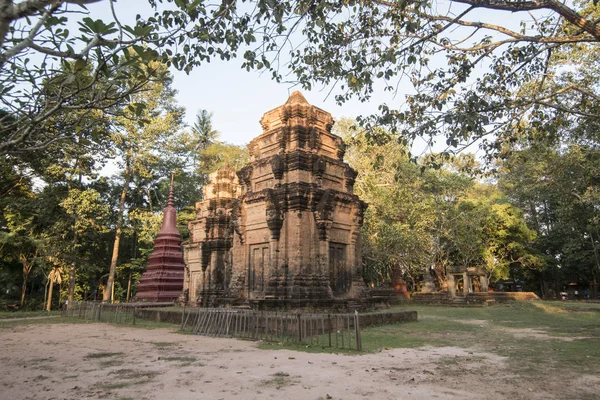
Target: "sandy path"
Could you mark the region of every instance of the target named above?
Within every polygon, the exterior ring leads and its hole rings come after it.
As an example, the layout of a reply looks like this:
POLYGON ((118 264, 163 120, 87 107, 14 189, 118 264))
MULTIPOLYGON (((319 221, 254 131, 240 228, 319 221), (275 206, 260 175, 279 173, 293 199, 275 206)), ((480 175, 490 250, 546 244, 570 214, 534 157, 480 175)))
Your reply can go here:
POLYGON ((255 342, 177 334, 165 329, 147 330, 95 323, 87 324, 30 325, 0 330, 0 344, 3 351, 0 357, 0 399, 22 399, 255 399, 423 399, 540 398, 547 399, 556 398, 549 393, 527 392, 526 382, 515 386, 507 385, 511 375, 505 372, 506 360, 492 354, 472 352, 457 348, 405 349, 384 350, 378 354, 358 355, 312 354, 283 350, 259 350, 255 342), (102 354, 107 352, 123 354, 112 355, 102 354))

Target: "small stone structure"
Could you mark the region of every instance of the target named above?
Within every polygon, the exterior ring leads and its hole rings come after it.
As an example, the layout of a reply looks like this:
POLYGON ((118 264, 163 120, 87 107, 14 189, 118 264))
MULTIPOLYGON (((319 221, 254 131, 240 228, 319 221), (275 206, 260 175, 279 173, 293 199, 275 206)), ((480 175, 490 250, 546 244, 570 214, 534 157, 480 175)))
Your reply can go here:
POLYGON ((488 292, 488 280, 486 271, 479 267, 470 267, 468 268, 450 268, 447 270, 448 290, 452 296, 456 296, 458 292, 464 294, 478 292, 488 292))
POLYGON ((185 265, 183 258, 183 251, 181 245, 181 236, 176 226, 176 211, 174 206, 173 183, 171 183, 167 205, 164 210, 162 226, 154 243, 154 249, 152 254, 149 259, 149 263, 146 270, 142 275, 137 290, 136 301, 157 302, 171 302, 177 300, 180 296, 183 288, 184 272, 185 265))
POLYGON ((203 188, 203 200, 195 204, 196 218, 189 223, 190 241, 184 246, 185 260, 187 267, 184 285, 186 289, 186 297, 193 303, 213 304, 216 298, 223 297, 231 281, 232 269, 232 255, 230 251, 233 243, 233 234, 234 228, 232 224, 231 211, 237 202, 241 192, 236 173, 233 169, 223 168, 209 175, 210 183, 203 188))
POLYGON ((205 200, 196 204, 196 219, 189 224, 192 239, 185 247, 188 275, 186 282, 189 303, 230 304, 250 303, 263 307, 330 307, 353 300, 366 300, 369 294, 362 277, 361 228, 366 204, 353 193, 356 172, 343 161, 344 145, 341 139, 330 132, 334 121, 330 113, 309 104, 299 91, 295 91, 285 104, 265 113, 260 122, 264 132, 248 144, 252 162, 237 172, 238 181, 230 169, 220 170, 211 176, 212 185, 205 191, 205 200))

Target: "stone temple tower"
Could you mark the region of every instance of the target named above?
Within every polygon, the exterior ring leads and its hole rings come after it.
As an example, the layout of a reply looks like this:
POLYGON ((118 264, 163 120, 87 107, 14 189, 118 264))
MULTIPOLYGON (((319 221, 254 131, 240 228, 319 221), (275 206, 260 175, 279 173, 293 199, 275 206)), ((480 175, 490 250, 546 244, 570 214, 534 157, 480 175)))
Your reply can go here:
POLYGON ((230 168, 222 168, 209 175, 210 183, 203 188, 203 200, 195 204, 196 218, 189 223, 190 240, 184 247, 185 258, 187 269, 185 280, 186 296, 189 303, 210 305, 223 296, 231 281, 232 267, 230 250, 232 246, 233 228, 231 217, 231 210, 240 195, 240 189, 236 172, 230 168))
POLYGON ((359 299, 367 294, 362 276, 360 230, 366 205, 353 192, 356 173, 349 165, 343 162, 344 145, 341 139, 330 132, 334 121, 330 113, 309 104, 300 92, 295 91, 285 104, 265 113, 260 122, 264 132, 248 144, 252 162, 238 172, 242 195, 231 211, 233 235, 231 279, 227 293, 228 297, 267 305, 284 303, 294 306, 326 305, 337 299, 359 299))
POLYGON ((162 226, 154 243, 154 249, 152 254, 149 259, 149 263, 146 270, 142 275, 137 290, 136 301, 160 302, 169 302, 177 300, 180 297, 183 287, 184 270, 185 266, 183 258, 183 253, 181 245, 181 236, 176 226, 176 211, 174 204, 173 184, 172 181, 169 193, 168 203, 164 210, 162 226))

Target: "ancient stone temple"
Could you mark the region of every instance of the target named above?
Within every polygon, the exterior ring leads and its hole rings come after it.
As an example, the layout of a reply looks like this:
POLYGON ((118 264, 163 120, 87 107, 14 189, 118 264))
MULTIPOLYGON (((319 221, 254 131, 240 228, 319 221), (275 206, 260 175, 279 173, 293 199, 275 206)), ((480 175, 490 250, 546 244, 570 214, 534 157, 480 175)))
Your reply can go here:
POLYGON ((210 183, 203 188, 203 200, 195 204, 196 218, 189 223, 190 241, 184 246, 185 260, 187 267, 184 285, 186 289, 185 297, 190 303, 213 304, 219 297, 223 297, 230 283, 232 271, 231 254, 233 235, 233 228, 231 218, 231 211, 241 192, 236 173, 233 169, 223 168, 209 175, 210 183))
POLYGON ((218 296, 216 302, 257 304, 261 306, 325 306, 350 299, 362 299, 368 296, 362 275, 360 230, 366 205, 353 192, 356 172, 343 162, 344 146, 342 139, 330 133, 334 120, 330 114, 308 103, 300 92, 294 92, 285 104, 264 114, 260 122, 264 132, 248 144, 251 163, 237 172, 240 188, 230 170, 218 171, 213 177, 213 187, 208 189, 206 200, 196 204, 197 219, 190 223, 191 241, 186 247, 186 259, 190 274, 188 285, 190 303, 197 301, 199 293, 218 296))
POLYGON ((160 302, 169 302, 177 300, 180 296, 183 288, 184 272, 185 265, 183 259, 183 253, 181 245, 181 236, 176 226, 176 211, 174 205, 173 183, 171 183, 169 194, 168 203, 164 210, 162 226, 155 240, 153 252, 149 259, 149 263, 146 270, 142 275, 137 290, 136 301, 160 302))

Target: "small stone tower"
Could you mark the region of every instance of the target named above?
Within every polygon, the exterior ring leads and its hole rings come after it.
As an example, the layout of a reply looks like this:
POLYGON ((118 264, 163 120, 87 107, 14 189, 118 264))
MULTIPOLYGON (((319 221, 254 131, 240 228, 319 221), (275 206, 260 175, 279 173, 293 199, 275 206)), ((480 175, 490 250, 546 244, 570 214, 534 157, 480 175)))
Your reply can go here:
POLYGON ((169 302, 177 300, 180 296, 183 289, 184 272, 185 266, 183 258, 183 253, 181 245, 181 236, 176 226, 176 211, 174 205, 173 180, 171 183, 167 206, 165 207, 162 226, 154 243, 154 249, 152 254, 149 259, 149 263, 146 270, 142 275, 137 290, 136 301, 160 302, 169 302))
POLYGON ((229 285, 232 273, 231 252, 234 225, 232 225, 230 212, 241 193, 236 173, 232 168, 224 167, 209 175, 210 183, 203 188, 203 200, 195 204, 196 218, 189 223, 190 241, 184 246, 185 258, 188 269, 185 279, 188 303, 210 305, 214 304, 215 299, 222 296, 229 285))

